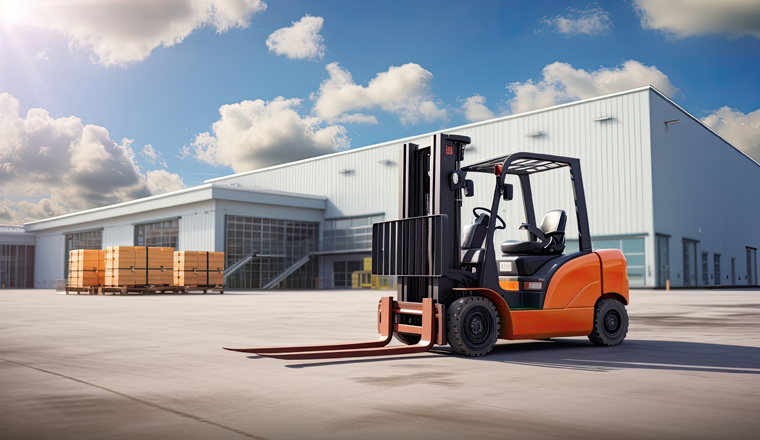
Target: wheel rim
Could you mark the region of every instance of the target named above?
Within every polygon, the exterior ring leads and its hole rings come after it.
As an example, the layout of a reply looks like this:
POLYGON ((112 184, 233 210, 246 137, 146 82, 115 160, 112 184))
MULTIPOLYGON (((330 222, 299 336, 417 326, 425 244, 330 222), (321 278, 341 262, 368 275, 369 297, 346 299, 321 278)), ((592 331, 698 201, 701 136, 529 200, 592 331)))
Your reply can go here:
POLYGON ((488 347, 491 342, 493 331, 495 327, 495 321, 493 315, 484 306, 477 306, 467 311, 462 317, 462 337, 463 341, 467 347, 474 351, 481 350, 488 347))
POLYGON ((621 317, 619 312, 615 310, 611 310, 606 313, 604 317, 604 326, 605 332, 611 335, 615 335, 617 333, 621 330, 621 317))

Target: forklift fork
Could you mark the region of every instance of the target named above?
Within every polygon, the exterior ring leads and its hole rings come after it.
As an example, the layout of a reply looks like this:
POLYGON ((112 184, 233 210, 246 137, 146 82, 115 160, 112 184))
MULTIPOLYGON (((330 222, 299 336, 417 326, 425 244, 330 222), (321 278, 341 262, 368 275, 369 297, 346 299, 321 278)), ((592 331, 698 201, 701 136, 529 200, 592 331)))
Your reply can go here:
POLYGON ((226 350, 257 354, 261 356, 290 360, 327 359, 408 354, 426 352, 435 345, 446 345, 445 310, 443 305, 434 303, 433 299, 425 298, 422 303, 397 302, 391 297, 383 297, 378 306, 378 329, 380 336, 379 340, 365 342, 277 347, 243 348, 225 348, 226 350), (388 346, 394 332, 421 335, 420 342, 412 345, 388 346), (399 323, 398 315, 421 316, 421 326, 399 323))

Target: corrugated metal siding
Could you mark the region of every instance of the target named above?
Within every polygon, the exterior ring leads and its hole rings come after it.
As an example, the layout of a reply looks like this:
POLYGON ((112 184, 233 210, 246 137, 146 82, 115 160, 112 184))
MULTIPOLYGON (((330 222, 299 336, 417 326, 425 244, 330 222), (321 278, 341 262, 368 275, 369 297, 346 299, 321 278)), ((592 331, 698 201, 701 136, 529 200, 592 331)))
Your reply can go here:
POLYGON ((134 226, 130 224, 125 225, 117 225, 105 227, 103 233, 103 247, 105 248, 111 246, 134 246, 134 226))
MULTIPOLYGON (((648 124, 648 89, 636 92, 458 129, 442 131, 471 136, 474 145, 466 151, 465 164, 510 152, 525 151, 580 157, 582 162, 592 235, 596 236, 641 233, 649 231, 645 213, 651 212, 651 197, 646 195, 644 177, 649 166, 649 138, 642 136, 643 126, 648 124), (600 122, 592 121, 599 116, 612 116, 611 120, 600 122), (532 132, 544 133, 539 137, 525 137, 532 132)), ((216 180, 215 183, 234 183, 249 187, 273 189, 324 196, 329 198, 327 218, 385 212, 387 219, 396 218, 398 209, 398 152, 401 144, 397 143, 313 160, 274 169, 216 180), (392 160, 392 164, 380 164, 380 160, 392 160), (341 174, 339 170, 353 170, 341 174)), ((568 237, 578 236, 569 173, 564 170, 534 176, 533 188, 539 222, 545 211, 558 208, 565 209, 569 214, 568 237)), ((478 205, 489 206, 494 183, 490 176, 471 176, 476 182, 476 196, 465 200, 465 214, 478 205)), ((501 238, 518 238, 517 227, 523 220, 522 206, 517 197, 513 203, 502 204, 501 214, 509 225, 501 238)), ((410 142, 427 145, 429 137, 424 136, 410 142)), ((515 194, 519 196, 519 184, 515 194)))
POLYGON ((215 217, 215 205, 213 201, 201 203, 194 204, 192 212, 185 213, 179 221, 179 241, 178 246, 180 250, 214 251, 215 217))
POLYGON ((63 256, 65 252, 65 239, 64 235, 57 233, 46 235, 38 235, 35 253, 35 281, 34 286, 37 288, 55 288, 55 279, 64 279, 64 263, 63 256))
MULTIPOLYGON (((760 206, 757 202, 757 190, 760 186, 760 166, 662 97, 652 93, 651 111, 652 161, 654 196, 654 232, 669 235, 669 261, 671 285, 682 286, 684 282, 683 239, 697 240, 697 283, 702 286, 701 253, 708 252, 709 285, 715 285, 714 254, 721 254, 721 285, 731 285, 733 281, 725 277, 731 274, 731 258, 736 258, 736 285, 748 285, 746 247, 760 248, 760 230, 757 225, 760 214, 760 206), (680 123, 667 126, 663 122, 680 118, 680 123)), ((653 257, 651 264, 657 266, 653 257)))

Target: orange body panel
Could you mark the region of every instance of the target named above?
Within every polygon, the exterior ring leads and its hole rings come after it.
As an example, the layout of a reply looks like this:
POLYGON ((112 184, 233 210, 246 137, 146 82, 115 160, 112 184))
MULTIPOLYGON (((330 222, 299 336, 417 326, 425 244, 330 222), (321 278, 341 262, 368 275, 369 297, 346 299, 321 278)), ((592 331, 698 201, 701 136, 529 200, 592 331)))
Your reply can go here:
POLYGON ((601 250, 595 252, 599 257, 601 261, 603 278, 602 293, 607 294, 615 293, 621 295, 625 300, 625 304, 629 304, 629 282, 627 274, 627 263, 621 250, 613 249, 601 250))
POLYGON ((599 257, 594 252, 571 260, 559 268, 552 278, 545 297, 544 309, 563 309, 569 306, 572 301, 580 296, 598 298, 602 293, 602 287, 599 257))
POLYGON ((553 337, 580 336, 585 336, 590 334, 593 328, 594 307, 585 308, 531 310, 517 310, 511 312, 513 332, 511 339, 537 339, 553 337))

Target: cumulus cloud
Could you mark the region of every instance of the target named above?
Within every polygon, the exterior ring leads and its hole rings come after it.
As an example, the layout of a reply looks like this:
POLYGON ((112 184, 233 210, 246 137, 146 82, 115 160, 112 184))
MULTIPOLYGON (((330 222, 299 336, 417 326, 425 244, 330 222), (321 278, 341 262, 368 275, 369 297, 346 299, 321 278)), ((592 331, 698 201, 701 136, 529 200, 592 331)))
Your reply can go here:
MULTIPOLYGON (((54 119, 45 110, 37 108, 28 111, 25 118, 21 115, 18 99, 4 92, 0 97, 0 196, 27 199, 15 204, 3 203, 5 215, 11 216, 14 223, 18 223, 147 196, 153 194, 151 187, 157 188, 162 187, 157 183, 151 184, 149 177, 141 173, 136 163, 130 140, 124 139, 119 143, 110 139, 108 132, 105 128, 93 125, 85 125, 75 116, 54 119)), ((177 174, 174 182, 183 185, 177 174)), ((151 178, 158 183, 158 176, 151 178)))
POLYGON ((335 62, 325 66, 330 76, 321 84, 317 93, 310 96, 315 102, 313 113, 328 121, 363 122, 377 123, 376 119, 355 113, 346 115, 349 112, 377 108, 398 115, 403 124, 417 124, 421 119, 429 122, 438 119, 445 119, 447 115, 446 110, 439 107, 430 91, 430 83, 434 75, 417 64, 410 63, 397 67, 392 65, 388 71, 379 73, 365 86, 357 85, 349 72, 335 62))
POLYGON ((760 109, 746 114, 738 110, 726 106, 721 108, 704 118, 703 122, 710 127, 735 146, 760 163, 760 109))
POLYGON ((580 10, 576 8, 567 8, 567 15, 558 15, 552 18, 545 17, 540 21, 549 27, 553 27, 555 31, 568 35, 576 35, 580 34, 593 35, 597 35, 606 33, 610 31, 612 27, 612 23, 609 17, 609 13, 605 11, 599 6, 593 6, 589 5, 586 10, 580 10))
POLYGON ((293 22, 292 26, 279 29, 269 35, 266 44, 270 51, 278 55, 284 55, 291 59, 307 59, 314 60, 323 58, 325 50, 323 42, 323 38, 319 33, 323 26, 324 21, 322 17, 312 17, 307 15, 297 22, 293 22))
POLYGON ((652 85, 671 98, 678 90, 670 81, 668 77, 654 66, 646 66, 634 60, 630 60, 615 68, 601 68, 595 71, 589 71, 573 68, 570 64, 557 62, 544 66, 541 80, 511 83, 507 87, 514 95, 509 104, 513 113, 528 111, 578 99, 585 99, 647 85, 652 85))
POLYGON ((153 148, 151 144, 146 144, 148 145, 144 145, 139 154, 149 163, 153 165, 159 165, 167 168, 168 166, 166 162, 163 158, 161 152, 153 148))
POLYGON ((148 189, 151 194, 156 195, 180 190, 186 187, 183 181, 179 175, 175 173, 171 173, 165 170, 150 170, 146 172, 146 184, 148 189))
POLYGON ((635 0, 635 6, 641 17, 641 23, 644 28, 658 30, 679 38, 710 34, 728 34, 736 37, 746 35, 750 35, 760 38, 760 3, 756 0, 670 0, 666 1, 656 0, 635 0))
POLYGON ((154 49, 160 46, 170 47, 181 42, 193 31, 202 27, 213 26, 219 34, 233 28, 246 28, 249 24, 251 16, 266 9, 266 4, 260 0, 133 0, 127 1, 93 0, 58 1, 52 0, 25 0, 6 21, 16 25, 28 26, 61 33, 69 37, 71 49, 82 49, 91 53, 93 62, 105 66, 124 65, 147 58, 154 49))
POLYGON ((213 134, 206 132, 196 135, 193 144, 196 159, 214 165, 224 165, 232 167, 235 172, 242 172, 329 153, 350 147, 346 129, 339 125, 326 126, 320 118, 312 117, 302 117, 297 111, 301 103, 301 99, 288 99, 278 97, 272 101, 248 100, 236 104, 224 105, 219 110, 221 118, 212 125, 213 134))
POLYGON ((462 106, 466 119, 471 122, 475 122, 493 118, 495 114, 485 106, 486 98, 476 94, 466 99, 462 106))

